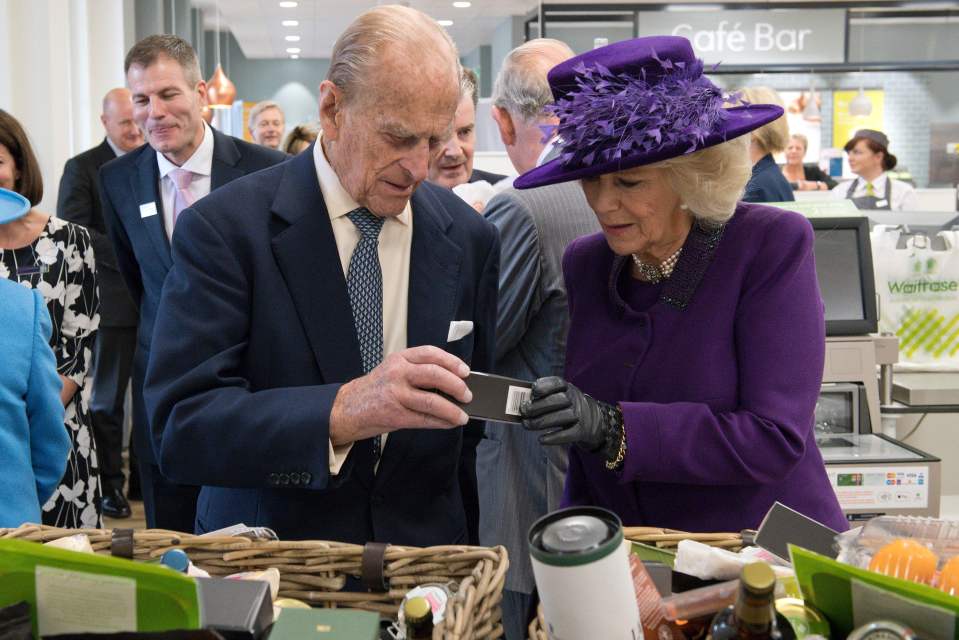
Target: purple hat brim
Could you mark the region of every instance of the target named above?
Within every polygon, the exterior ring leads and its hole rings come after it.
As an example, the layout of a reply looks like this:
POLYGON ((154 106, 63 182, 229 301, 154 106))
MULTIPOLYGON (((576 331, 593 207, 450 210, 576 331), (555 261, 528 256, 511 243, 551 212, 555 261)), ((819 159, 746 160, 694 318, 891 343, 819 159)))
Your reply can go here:
MULTIPOLYGON (((613 161, 582 166, 568 167, 560 157, 522 174, 514 180, 513 186, 518 189, 528 189, 611 173, 654 163, 686 154, 689 149, 689 142, 667 145, 646 153, 634 153, 613 161)), ((725 109, 728 115, 719 129, 705 138, 692 153, 733 139, 756 129, 783 116, 784 112, 780 106, 763 104, 752 104, 725 109)))

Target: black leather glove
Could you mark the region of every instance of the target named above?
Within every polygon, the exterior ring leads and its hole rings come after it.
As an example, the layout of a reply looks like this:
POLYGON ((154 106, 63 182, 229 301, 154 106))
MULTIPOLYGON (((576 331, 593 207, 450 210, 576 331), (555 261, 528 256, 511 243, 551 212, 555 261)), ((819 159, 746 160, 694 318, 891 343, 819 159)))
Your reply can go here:
POLYGON ((537 379, 532 386, 531 400, 524 402, 520 408, 524 428, 530 431, 542 431, 539 442, 546 445, 575 444, 590 452, 603 452, 608 460, 615 459, 622 443, 623 433, 622 413, 617 406, 596 400, 582 392, 573 385, 558 377, 553 376, 537 379))

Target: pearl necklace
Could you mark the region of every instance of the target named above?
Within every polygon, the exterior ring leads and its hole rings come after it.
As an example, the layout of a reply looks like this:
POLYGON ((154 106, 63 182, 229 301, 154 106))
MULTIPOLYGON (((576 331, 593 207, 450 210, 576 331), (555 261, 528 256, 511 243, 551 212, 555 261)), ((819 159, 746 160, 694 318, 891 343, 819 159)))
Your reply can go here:
POLYGON ((632 254, 632 259, 638 270, 641 279, 655 284, 670 277, 677 263, 683 248, 681 246, 677 251, 662 261, 659 265, 649 264, 642 261, 637 254, 632 254))

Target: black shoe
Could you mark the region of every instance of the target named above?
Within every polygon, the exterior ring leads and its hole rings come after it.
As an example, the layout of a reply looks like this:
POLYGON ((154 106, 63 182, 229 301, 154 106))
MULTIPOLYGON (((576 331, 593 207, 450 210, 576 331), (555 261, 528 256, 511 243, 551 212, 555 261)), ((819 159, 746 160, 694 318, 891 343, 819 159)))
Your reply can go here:
POLYGON ((107 517, 117 519, 129 518, 131 515, 130 505, 120 489, 110 488, 105 490, 101 500, 101 506, 102 514, 107 517))

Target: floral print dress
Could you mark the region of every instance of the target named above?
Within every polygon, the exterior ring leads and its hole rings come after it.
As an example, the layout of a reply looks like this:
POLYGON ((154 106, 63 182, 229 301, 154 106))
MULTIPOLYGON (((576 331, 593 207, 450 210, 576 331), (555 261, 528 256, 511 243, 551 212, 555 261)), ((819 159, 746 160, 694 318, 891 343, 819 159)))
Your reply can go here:
POLYGON ((96 448, 91 425, 90 398, 92 387, 91 371, 93 344, 99 323, 99 297, 95 279, 94 255, 88 231, 80 226, 51 217, 37 240, 30 245, 17 249, 0 249, 0 276, 37 290, 46 300, 53 326, 51 345, 56 357, 58 372, 78 385, 78 390, 65 409, 65 426, 70 436, 72 446, 65 473, 55 492, 42 508, 43 524, 68 528, 98 528, 102 526, 100 508, 101 491, 96 448))

